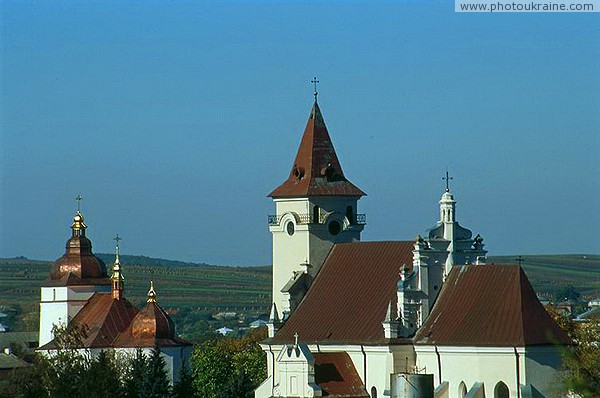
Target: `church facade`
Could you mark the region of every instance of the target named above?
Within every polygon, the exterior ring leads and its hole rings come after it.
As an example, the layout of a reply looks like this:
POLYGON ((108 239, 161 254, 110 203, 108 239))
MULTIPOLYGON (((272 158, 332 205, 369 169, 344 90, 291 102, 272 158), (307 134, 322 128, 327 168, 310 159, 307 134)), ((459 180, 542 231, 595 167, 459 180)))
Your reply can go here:
POLYGON ((73 347, 95 356, 104 350, 115 350, 133 354, 138 347, 148 354, 154 347, 159 348, 167 366, 171 382, 178 380, 180 368, 189 362, 192 350, 192 344, 176 336, 174 323, 157 302, 157 295, 151 280, 146 306, 141 309, 136 308, 124 295, 125 285, 119 258, 119 248, 117 236, 117 250, 110 278, 105 263, 93 254, 91 241, 87 237, 83 214, 78 210, 73 218, 71 238, 67 241, 65 254, 53 263, 48 279, 41 286, 39 343, 38 351, 51 355, 58 348, 53 335, 55 326, 77 326, 85 332, 80 347, 73 347))
POLYGON ((569 344, 567 336, 554 322, 541 305, 521 268, 509 265, 487 265, 483 239, 458 223, 456 216, 456 201, 448 184, 450 177, 446 174, 446 189, 440 198, 440 220, 422 236, 406 241, 360 242, 360 234, 365 226, 366 217, 358 212, 358 200, 366 194, 345 177, 314 94, 315 101, 288 179, 269 195, 275 203, 276 214, 269 216, 269 228, 273 236, 273 301, 269 323, 269 338, 260 344, 267 355, 268 377, 255 392, 256 398, 291 397, 501 397, 550 396, 557 390, 554 382, 560 362, 559 345, 569 344))

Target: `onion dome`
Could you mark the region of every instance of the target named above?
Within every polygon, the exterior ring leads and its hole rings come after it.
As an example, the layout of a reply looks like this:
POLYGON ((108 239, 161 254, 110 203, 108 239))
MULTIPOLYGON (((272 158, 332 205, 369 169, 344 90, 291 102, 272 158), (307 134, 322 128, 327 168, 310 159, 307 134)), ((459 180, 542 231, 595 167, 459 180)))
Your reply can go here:
POLYGON ((82 213, 78 210, 73 218, 72 231, 72 237, 67 241, 65 254, 54 262, 51 268, 50 279, 56 281, 66 278, 75 277, 79 284, 88 282, 96 284, 100 281, 91 281, 91 279, 103 279, 107 278, 107 273, 106 266, 103 261, 96 257, 92 252, 92 243, 86 236, 86 226, 82 213))
POLYGON ((173 321, 159 305, 156 301, 156 293, 153 286, 153 282, 151 281, 148 293, 147 305, 136 315, 131 324, 131 337, 138 339, 175 339, 175 327, 173 321))

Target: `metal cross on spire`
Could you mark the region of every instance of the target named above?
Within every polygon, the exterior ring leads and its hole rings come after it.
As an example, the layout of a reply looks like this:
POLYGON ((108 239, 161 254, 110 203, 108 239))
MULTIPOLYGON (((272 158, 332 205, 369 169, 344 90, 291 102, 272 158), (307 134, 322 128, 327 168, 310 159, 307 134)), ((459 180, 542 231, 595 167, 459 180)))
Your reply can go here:
POLYGON ((294 346, 297 347, 298 345, 298 338, 299 336, 297 332, 295 333, 294 334, 294 346))
POLYGON ((112 239, 116 241, 116 251, 117 257, 120 253, 120 243, 119 243, 122 239, 117 233, 115 237, 115 238, 112 239))
POLYGON ((80 212, 80 204, 83 199, 84 198, 80 195, 76 195, 78 196, 74 199, 77 201, 77 211, 80 212))
POLYGON ((516 260, 519 266, 521 266, 525 259, 520 255, 514 260, 516 260))
POLYGON ((312 81, 311 79, 311 83, 315 84, 314 85, 314 90, 313 94, 315 99, 315 102, 317 102, 318 91, 317 90, 317 83, 319 83, 319 82, 315 76, 312 81))
POLYGON ((449 173, 447 169, 446 170, 445 177, 441 177, 443 178, 441 179, 446 181, 446 192, 449 192, 449 181, 454 179, 453 178, 453 177, 449 175, 449 173))

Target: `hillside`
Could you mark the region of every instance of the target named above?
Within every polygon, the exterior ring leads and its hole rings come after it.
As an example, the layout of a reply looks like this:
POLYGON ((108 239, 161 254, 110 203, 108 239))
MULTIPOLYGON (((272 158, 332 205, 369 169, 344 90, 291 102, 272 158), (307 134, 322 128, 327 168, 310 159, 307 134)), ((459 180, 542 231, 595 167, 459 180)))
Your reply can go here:
MULTIPOLYGON (((521 264, 536 291, 540 294, 548 297, 561 288, 572 286, 582 294, 582 298, 587 299, 600 296, 600 255, 571 254, 573 255, 522 255, 523 260, 521 264)), ((517 264, 516 256, 488 256, 488 264, 517 264)))
MULTIPOLYGON (((126 283, 126 295, 133 304, 139 306, 144 304, 150 279, 154 280, 159 302, 166 309, 171 309, 186 314, 191 312, 198 315, 180 322, 197 322, 201 313, 204 320, 211 312, 232 311, 250 317, 268 313, 270 305, 271 287, 271 266, 249 267, 231 267, 189 263, 138 256, 122 255, 121 259, 126 283)), ((583 298, 600 297, 600 255, 524 255, 522 265, 537 292, 549 297, 560 288, 572 286, 581 293, 583 298)), ((31 260, 21 257, 9 259, 0 259, 0 311, 10 308, 18 308, 18 317, 9 317, 7 325, 13 330, 37 330, 39 318, 39 304, 40 286, 48 275, 51 262, 31 260)), ((488 264, 516 264, 515 256, 489 256, 488 264)), ((98 254, 109 265, 114 255, 98 254)))
MULTIPOLYGON (((134 305, 139 306, 145 303, 150 279, 154 280, 159 302, 166 309, 185 309, 200 312, 234 311, 254 316, 269 312, 271 291, 271 267, 229 267, 187 263, 137 256, 120 256, 125 280, 125 295, 134 305)), ((0 311, 4 308, 16 308, 20 310, 16 322, 9 322, 8 326, 15 330, 37 330, 39 319, 39 308, 40 286, 48 276, 51 262, 31 260, 20 257, 9 259, 0 259, 0 311)), ((108 264, 114 260, 114 255, 98 254, 108 264)))

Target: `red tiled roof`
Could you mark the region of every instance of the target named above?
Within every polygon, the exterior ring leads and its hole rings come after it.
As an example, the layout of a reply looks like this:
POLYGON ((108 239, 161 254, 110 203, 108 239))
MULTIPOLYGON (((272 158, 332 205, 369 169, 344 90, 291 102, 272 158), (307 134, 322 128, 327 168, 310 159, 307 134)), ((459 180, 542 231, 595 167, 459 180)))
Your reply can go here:
MULTIPOLYGON (((139 311, 126 299, 117 300, 113 299, 110 293, 95 293, 88 301, 72 320, 70 324, 87 326, 87 337, 83 342, 84 348, 103 348, 110 347, 120 333, 124 331, 134 318, 139 311)), ((42 350, 50 350, 56 348, 54 340, 49 343, 41 347, 42 350)))
POLYGON ((464 346, 527 346, 559 343, 570 344, 568 336, 553 320, 540 303, 523 270, 517 265, 466 265, 452 269, 429 316, 414 338, 416 344, 464 346))
POLYGON ((395 298, 400 269, 405 264, 412 269, 412 253, 414 241, 397 241, 395 242, 355 242, 334 245, 308 292, 303 300, 272 340, 277 343, 293 341, 295 332, 299 334, 301 341, 308 342, 380 343, 386 341, 381 323, 384 319, 388 305, 391 299, 395 298))
POLYGON ((344 397, 351 398, 368 398, 369 396, 361 379, 353 364, 352 360, 346 352, 332 352, 330 353, 314 353, 315 365, 315 381, 323 391, 323 397, 338 398, 344 397))
POLYGON ((272 197, 338 196, 362 196, 366 194, 345 178, 320 110, 316 102, 315 102, 310 114, 289 178, 277 188, 268 195, 272 197))

